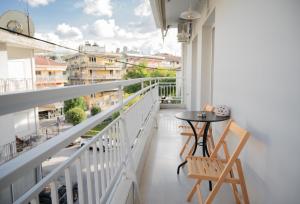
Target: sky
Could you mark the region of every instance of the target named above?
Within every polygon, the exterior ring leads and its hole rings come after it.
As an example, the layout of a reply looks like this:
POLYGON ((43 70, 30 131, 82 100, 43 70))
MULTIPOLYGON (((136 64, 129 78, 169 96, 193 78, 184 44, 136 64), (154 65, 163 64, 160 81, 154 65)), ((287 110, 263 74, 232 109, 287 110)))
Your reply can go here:
POLYGON ((155 25, 150 6, 149 0, 0 0, 0 15, 9 10, 18 10, 26 12, 28 4, 29 14, 33 21, 35 26, 35 37, 47 40, 74 48, 78 48, 78 45, 82 44, 86 41, 95 42, 101 46, 105 46, 107 51, 115 51, 117 47, 122 49, 125 45, 131 50, 137 50, 145 54, 154 54, 160 52, 164 52, 177 55, 181 55, 181 48, 176 38, 177 33, 176 29, 170 29, 166 38, 162 41, 161 31, 155 25))

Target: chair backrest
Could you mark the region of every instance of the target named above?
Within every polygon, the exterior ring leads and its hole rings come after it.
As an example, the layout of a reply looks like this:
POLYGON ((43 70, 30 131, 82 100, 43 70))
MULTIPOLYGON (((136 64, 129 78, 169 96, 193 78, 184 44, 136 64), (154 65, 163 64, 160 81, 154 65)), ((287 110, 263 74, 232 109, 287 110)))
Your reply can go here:
POLYGON ((216 146, 211 155, 211 157, 215 157, 216 158, 218 157, 218 153, 222 146, 223 146, 224 153, 226 158, 226 161, 229 162, 232 160, 234 162, 235 162, 246 143, 250 135, 246 130, 238 126, 237 123, 232 120, 230 120, 224 130, 216 146), (238 140, 237 144, 236 144, 232 154, 230 155, 226 141, 226 139, 227 141, 229 136, 235 136, 239 139, 238 140))
MULTIPOLYGON (((214 106, 207 104, 206 104, 203 109, 205 111, 209 112, 213 112, 214 110, 214 106)), ((203 123, 198 133, 200 136, 204 131, 206 123, 203 123)))
POLYGON ((211 112, 215 111, 214 110, 214 106, 208 104, 204 106, 204 111, 211 112))

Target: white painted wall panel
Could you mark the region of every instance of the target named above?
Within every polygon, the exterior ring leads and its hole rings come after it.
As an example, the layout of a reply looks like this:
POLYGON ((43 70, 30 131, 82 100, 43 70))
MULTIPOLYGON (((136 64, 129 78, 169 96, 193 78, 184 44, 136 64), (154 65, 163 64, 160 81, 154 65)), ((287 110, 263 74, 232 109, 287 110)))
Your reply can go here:
POLYGON ((31 134, 36 132, 35 115, 34 109, 29 109, 27 110, 15 113, 14 116, 15 131, 18 136, 23 136, 31 134))
MULTIPOLYGON (((210 1, 208 6, 211 10, 215 9, 215 44, 213 97, 214 104, 228 104, 232 109, 232 117, 243 127, 250 131, 252 135, 241 157, 248 187, 251 203, 299 203, 300 197, 299 191, 300 181, 300 164, 298 156, 300 152, 299 120, 300 110, 300 79, 300 26, 300 2, 292 0, 286 1, 277 0, 273 1, 245 1, 230 0, 226 1, 210 1)), ((202 26, 210 12, 201 11, 202 17, 194 27, 194 36, 202 34, 202 26)), ((232 193, 225 188, 228 192, 222 195, 222 203, 233 203, 232 193)), ((183 53, 184 58, 188 59, 193 55, 190 49, 185 49, 183 53)), ((216 128, 215 133, 219 133, 223 124, 213 124, 216 128)), ((188 63, 185 67, 185 73, 190 74, 190 65, 188 63)), ((191 90, 189 84, 186 83, 187 94, 191 90)), ((198 52, 202 49, 200 45, 206 42, 199 42, 198 52)), ((201 86, 197 86, 197 91, 201 91, 201 86)), ((189 99, 186 106, 190 109, 189 99)), ((220 194, 216 200, 220 202, 220 194)), ((189 94, 185 96, 190 99, 189 94)), ((188 75, 186 80, 190 79, 188 75)), ((198 62, 202 63, 203 59, 198 62)))
POLYGON ((0 138, 0 146, 3 145, 10 143, 14 141, 15 141, 15 134, 14 123, 13 114, 6 114, 8 115, 1 116, 0 119, 0 131, 1 129, 0 138))
POLYGON ((249 130, 252 135, 242 157, 251 203, 299 203, 300 167, 298 155, 300 155, 299 117, 300 113, 300 79, 300 38, 300 1, 243 1, 231 0, 229 1, 219 1, 216 7, 216 23, 214 93, 214 101, 218 104, 228 104, 232 109, 232 116, 241 126, 249 130))

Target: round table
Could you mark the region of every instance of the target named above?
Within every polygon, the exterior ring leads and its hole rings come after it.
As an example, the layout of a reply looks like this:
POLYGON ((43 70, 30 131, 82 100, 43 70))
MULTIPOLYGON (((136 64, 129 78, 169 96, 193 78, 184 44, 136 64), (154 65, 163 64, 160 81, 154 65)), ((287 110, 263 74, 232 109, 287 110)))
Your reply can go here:
MULTIPOLYGON (((181 120, 187 121, 188 123, 191 127, 194 134, 195 142, 194 149, 192 153, 192 155, 194 155, 197 149, 198 143, 198 139, 196 131, 194 126, 192 122, 203 122, 205 123, 205 127, 203 135, 203 140, 202 144, 203 148, 203 156, 204 158, 207 154, 208 158, 210 156, 207 147, 207 136, 211 121, 212 122, 217 122, 224 121, 230 119, 230 116, 217 116, 214 112, 198 111, 186 111, 184 112, 178 113, 174 116, 181 120), (206 116, 207 117, 202 117, 200 113, 205 112, 206 116)), ((179 174, 180 168, 185 165, 187 162, 186 160, 180 164, 177 169, 177 174, 179 174)))

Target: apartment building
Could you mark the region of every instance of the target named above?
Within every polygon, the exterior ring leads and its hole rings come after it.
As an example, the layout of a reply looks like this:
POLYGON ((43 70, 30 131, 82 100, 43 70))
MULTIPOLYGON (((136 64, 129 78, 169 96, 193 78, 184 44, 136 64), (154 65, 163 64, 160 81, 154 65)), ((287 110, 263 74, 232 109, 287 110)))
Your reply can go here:
MULTIPOLYGON (((1 25, 0 36, 0 95, 4 96, 9 95, 13 95, 22 91, 27 91, 36 89, 35 65, 34 54, 45 50, 49 51, 53 50, 53 46, 41 41, 38 41, 29 37, 25 37, 14 33, 10 31, 8 25, 7 30, 1 25)), ((1 131, 0 138, 0 163, 3 164, 17 155, 19 151, 23 151, 31 144, 28 138, 35 138, 39 124, 38 113, 36 107, 30 107, 23 110, 0 116, 0 127, 1 131), (22 148, 18 148, 20 144, 22 148)), ((40 174, 37 173, 39 168, 40 167, 36 166, 34 172, 28 172, 28 174, 12 184, 5 190, 7 191, 1 193, 0 197, 4 199, 3 203, 6 203, 5 198, 12 196, 17 196, 29 186, 34 184, 39 178, 40 174)), ((13 21, 17 25, 22 24, 22 19, 18 19, 17 17, 24 16, 26 15, 21 12, 14 11, 12 12, 7 12, 2 15, 2 23, 4 18, 9 22, 13 21), (9 19, 13 14, 17 16, 16 19, 9 19)), ((27 29, 29 26, 23 24, 22 28, 18 30, 21 34, 32 35, 27 29)), ((30 25, 32 25, 31 18, 30 20, 30 25)), ((0 103, 4 103, 3 99, 0 103)), ((14 101, 10 101, 10 103, 14 103, 14 101)))
MULTIPOLYGON (((96 44, 91 45, 88 42, 78 48, 82 52, 66 57, 68 78, 71 85, 82 84, 92 84, 104 82, 108 81, 121 80, 125 72, 125 67, 123 63, 117 62, 122 60, 123 55, 119 53, 109 53, 105 52, 105 48, 100 47, 96 44)), ((112 105, 116 103, 117 99, 116 91, 108 91, 110 92, 97 93, 89 96, 85 96, 88 107, 92 107, 94 105, 100 106, 103 109, 105 109, 112 105)))
MULTIPOLYGON (((44 56, 35 56, 35 62, 36 88, 39 89, 58 87, 63 87, 66 82, 67 84, 66 71, 67 65, 64 63, 60 62, 56 62, 56 61, 44 56)), ((58 103, 50 104, 38 107, 39 118, 43 118, 48 119, 62 114, 63 104, 63 102, 56 102, 58 103)))

